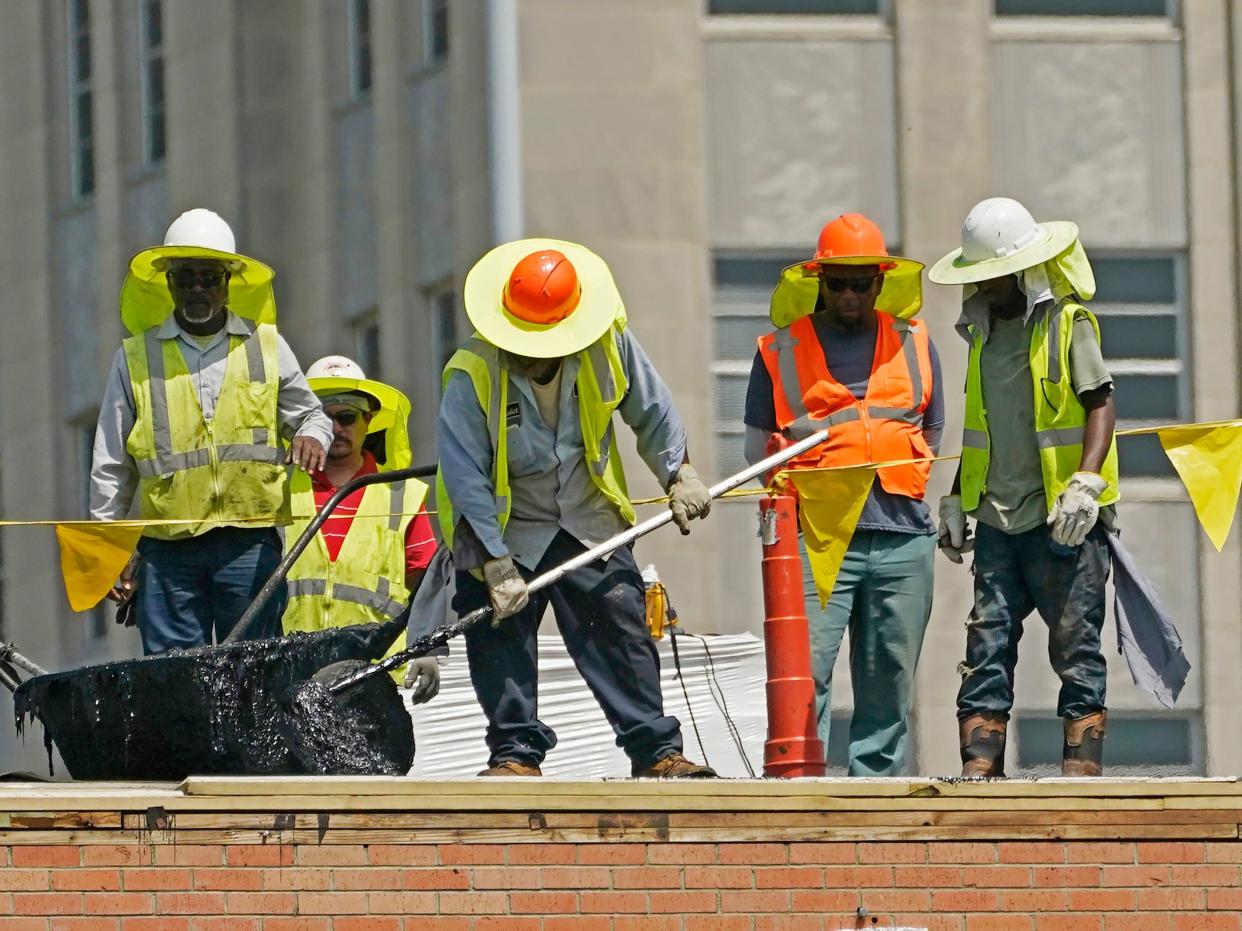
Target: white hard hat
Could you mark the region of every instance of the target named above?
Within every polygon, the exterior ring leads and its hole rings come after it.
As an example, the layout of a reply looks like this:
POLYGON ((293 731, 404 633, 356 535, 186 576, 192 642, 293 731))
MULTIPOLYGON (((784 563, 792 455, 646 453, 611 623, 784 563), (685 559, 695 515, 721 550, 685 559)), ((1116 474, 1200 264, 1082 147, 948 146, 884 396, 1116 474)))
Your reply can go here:
POLYGON ((360 365, 347 357, 340 355, 329 355, 316 360, 306 371, 307 378, 342 378, 360 380, 364 380, 366 377, 360 365))
POLYGON ((959 284, 972 283, 1013 274, 1046 262, 1068 249, 1078 238, 1078 226, 1065 220, 1037 223, 1029 211, 1018 201, 1003 196, 982 200, 970 210, 962 226, 961 248, 943 257, 928 273, 931 281, 942 284, 959 284))
POLYGON ((174 220, 167 230, 164 239, 164 246, 198 247, 229 253, 236 253, 236 244, 234 235, 228 223, 213 211, 203 208, 194 208, 184 212, 174 220))

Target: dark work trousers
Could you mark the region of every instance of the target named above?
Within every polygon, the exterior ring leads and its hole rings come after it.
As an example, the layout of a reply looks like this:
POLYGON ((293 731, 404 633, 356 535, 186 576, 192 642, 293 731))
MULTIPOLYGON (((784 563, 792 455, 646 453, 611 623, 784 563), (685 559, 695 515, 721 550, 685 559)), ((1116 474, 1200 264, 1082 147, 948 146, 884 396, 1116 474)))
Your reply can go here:
POLYGON ((1009 713, 1014 699, 1014 674, 1024 619, 1036 609, 1049 629, 1049 660, 1061 683, 1057 713, 1062 717, 1077 718, 1105 708, 1106 668, 1099 640, 1105 616, 1105 587, 1111 565, 1105 529, 1098 523, 1075 553, 1063 556, 1049 550, 1050 530, 1044 524, 1023 533, 1010 534, 979 523, 974 554, 974 605, 967 627, 967 645, 958 700, 958 719, 985 712, 1009 713))
MULTIPOLYGON (((195 537, 171 541, 143 537, 137 546, 143 561, 137 573, 136 620, 146 655, 209 644, 223 640, 277 567, 282 555, 282 545, 277 529, 221 527, 195 537)), ((281 619, 286 603, 286 589, 282 583, 255 620, 246 639, 258 639, 281 636, 281 619)))
MULTIPOLYGON (((466 631, 467 654, 473 687, 488 721, 486 740, 490 753, 489 766, 508 759, 538 766, 557 741, 554 731, 537 718, 537 628, 549 601, 569 654, 594 695, 635 768, 644 768, 683 747, 678 719, 664 714, 658 653, 646 625, 643 582, 629 546, 614 551, 607 560, 595 562, 574 571, 554 585, 533 594, 527 607, 493 627, 485 620, 466 631)), ((552 541, 535 572, 518 567, 527 580, 583 552, 585 547, 562 529, 552 541)), ((467 572, 457 572, 454 608, 461 616, 490 602, 486 585, 467 572)))

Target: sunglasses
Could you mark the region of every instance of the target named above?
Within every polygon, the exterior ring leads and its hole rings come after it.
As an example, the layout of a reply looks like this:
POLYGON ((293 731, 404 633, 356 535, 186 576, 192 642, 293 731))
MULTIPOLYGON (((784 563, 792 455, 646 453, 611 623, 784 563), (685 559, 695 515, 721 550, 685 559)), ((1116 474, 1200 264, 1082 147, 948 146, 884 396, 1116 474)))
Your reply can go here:
POLYGON ((343 410, 334 412, 325 412, 330 419, 341 426, 348 427, 353 425, 363 416, 360 412, 352 410, 343 410))
POLYGON ((874 284, 878 276, 874 276, 866 278, 825 277, 823 280, 827 289, 835 293, 841 293, 848 289, 855 293, 862 294, 870 290, 874 284))
POLYGON ((226 273, 222 270, 196 270, 183 268, 170 273, 171 280, 179 288, 188 290, 196 285, 205 290, 218 287, 226 277, 226 273))

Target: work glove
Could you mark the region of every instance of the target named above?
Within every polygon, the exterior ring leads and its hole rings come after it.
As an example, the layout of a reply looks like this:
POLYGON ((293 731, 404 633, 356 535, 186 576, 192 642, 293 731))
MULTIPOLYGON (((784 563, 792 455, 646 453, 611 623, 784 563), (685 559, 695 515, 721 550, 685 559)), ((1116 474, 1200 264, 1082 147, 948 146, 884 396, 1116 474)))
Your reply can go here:
POLYGON ((408 689, 414 689, 411 698, 414 704, 426 703, 437 695, 440 687, 440 677, 439 664, 435 656, 423 656, 409 662, 404 680, 404 686, 408 689))
MULTIPOLYGON (((105 595, 108 599, 119 605, 124 605, 131 602, 136 592, 136 577, 143 560, 140 554, 134 553, 123 568, 116 583, 105 595)), ((118 617, 118 623, 122 622, 118 617)))
POLYGON ((502 557, 485 562, 483 566, 484 581, 487 586, 493 609, 492 627, 498 627, 500 621, 522 610, 529 603, 529 595, 526 583, 520 574, 511 557, 507 555, 502 557))
POLYGON ((673 521, 678 527, 683 535, 689 534, 689 521, 704 517, 710 512, 711 498, 707 488, 698 477, 697 473, 689 463, 683 463, 668 488, 669 506, 673 516, 673 521))
POLYGON ((1099 509, 1098 498, 1107 488, 1107 481, 1100 474, 1079 471, 1073 474, 1068 485, 1056 500, 1047 519, 1047 524, 1052 528, 1050 535, 1053 541, 1064 546, 1076 547, 1081 545, 1097 521, 1099 509))
POLYGON ((973 551, 975 542, 967 525, 960 495, 949 495, 941 498, 939 505, 939 546, 949 560, 958 564, 963 564, 963 554, 973 551))

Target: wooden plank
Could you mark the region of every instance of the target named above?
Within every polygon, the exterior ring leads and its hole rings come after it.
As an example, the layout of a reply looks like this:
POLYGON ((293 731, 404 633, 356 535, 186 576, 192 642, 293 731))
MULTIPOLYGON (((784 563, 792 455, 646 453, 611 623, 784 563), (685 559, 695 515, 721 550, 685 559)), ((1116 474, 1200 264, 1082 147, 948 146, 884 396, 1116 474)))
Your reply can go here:
POLYGON ((21 811, 19 812, 0 812, 0 828, 37 830, 75 828, 118 828, 122 826, 120 811, 21 811))

